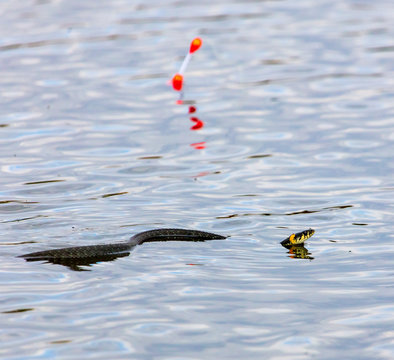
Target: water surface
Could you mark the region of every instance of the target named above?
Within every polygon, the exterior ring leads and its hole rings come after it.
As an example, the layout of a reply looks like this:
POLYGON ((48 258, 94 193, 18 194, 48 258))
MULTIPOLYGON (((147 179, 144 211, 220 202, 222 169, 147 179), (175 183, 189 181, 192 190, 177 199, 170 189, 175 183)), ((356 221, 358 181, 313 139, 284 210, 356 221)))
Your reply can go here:
POLYGON ((129 2, 121 0, 108 3, 65 1, 6 2, 1 4, 0 79, 1 88, 0 139, 0 213, 2 264, 0 271, 0 357, 6 359, 204 359, 393 359, 394 353, 393 319, 393 230, 392 219, 394 130, 393 111, 393 3, 388 1, 228 1, 210 2, 162 1, 129 2), (230 236, 227 240, 202 243, 150 243, 136 248, 129 256, 74 271, 59 265, 26 262, 14 256, 43 249, 124 241, 137 232, 160 227, 179 227, 209 231, 230 236), (203 38, 203 46, 194 56, 186 72, 185 105, 175 104, 179 96, 166 84, 179 67, 190 42, 196 35, 203 38), (311 228, 316 230, 300 257, 278 244, 292 233, 311 228), (189 103, 197 108, 194 114, 204 125, 195 131, 188 110, 189 103))

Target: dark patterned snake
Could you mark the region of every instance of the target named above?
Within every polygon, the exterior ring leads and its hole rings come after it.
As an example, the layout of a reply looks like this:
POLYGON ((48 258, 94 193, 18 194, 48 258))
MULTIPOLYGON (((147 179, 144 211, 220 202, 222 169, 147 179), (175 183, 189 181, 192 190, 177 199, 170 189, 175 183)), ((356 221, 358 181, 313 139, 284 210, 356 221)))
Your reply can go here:
POLYGON ((101 261, 109 261, 121 257, 128 256, 133 248, 146 242, 182 241, 197 242, 201 242, 209 240, 224 240, 226 237, 212 233, 194 230, 178 229, 160 229, 145 231, 132 236, 128 242, 109 244, 71 247, 41 251, 25 254, 18 256, 23 258, 27 261, 47 261, 53 263, 60 264, 68 266, 74 270, 81 270, 78 265, 89 265, 101 261))
MULTIPOLYGON (((80 265, 90 265, 100 261, 110 261, 120 257, 128 256, 133 248, 138 245, 148 242, 183 241, 192 242, 203 242, 209 240, 223 240, 227 237, 217 234, 195 230, 165 228, 141 232, 131 237, 129 241, 120 243, 85 246, 79 246, 47 250, 25 254, 18 256, 23 258, 27 261, 45 261, 70 267, 73 270, 81 271, 80 265)), ((313 235, 315 231, 312 228, 298 233, 293 234, 281 242, 284 247, 289 248, 296 246, 302 246, 305 241, 313 235)))

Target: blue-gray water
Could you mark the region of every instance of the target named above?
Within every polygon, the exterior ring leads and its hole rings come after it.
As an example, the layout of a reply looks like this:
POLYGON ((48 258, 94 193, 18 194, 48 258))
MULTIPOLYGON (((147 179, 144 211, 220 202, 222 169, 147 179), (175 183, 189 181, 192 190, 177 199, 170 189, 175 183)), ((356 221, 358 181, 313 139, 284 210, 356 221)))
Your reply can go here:
POLYGON ((36 359, 132 359, 185 360, 208 359, 394 359, 393 221, 394 57, 393 2, 389 1, 159 1, 114 1, 108 2, 61 0, 57 1, 5 1, 0 4, 0 230, 0 358, 9 360, 36 359), (27 262, 15 256, 28 252, 67 246, 119 242, 140 231, 162 227, 182 227, 232 235, 228 240, 202 243, 150 243, 136 248, 130 256, 97 264, 78 273, 60 265, 27 262), (184 100, 191 100, 204 127, 193 132, 187 105, 175 104, 179 96, 166 84, 177 70, 193 37, 201 36, 203 44, 187 68, 184 100), (288 235, 311 227, 317 231, 307 243, 310 259, 297 259, 278 243, 288 235))

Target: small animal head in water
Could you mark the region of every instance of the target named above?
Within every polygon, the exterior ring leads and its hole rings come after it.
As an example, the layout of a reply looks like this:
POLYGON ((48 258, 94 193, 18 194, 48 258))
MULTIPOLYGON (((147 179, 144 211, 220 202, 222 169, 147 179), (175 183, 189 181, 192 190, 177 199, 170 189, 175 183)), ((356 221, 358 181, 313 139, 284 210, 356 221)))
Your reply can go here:
POLYGON ((282 245, 286 247, 287 246, 297 245, 301 245, 315 233, 315 230, 311 229, 309 229, 298 233, 292 234, 287 238, 281 242, 282 245))

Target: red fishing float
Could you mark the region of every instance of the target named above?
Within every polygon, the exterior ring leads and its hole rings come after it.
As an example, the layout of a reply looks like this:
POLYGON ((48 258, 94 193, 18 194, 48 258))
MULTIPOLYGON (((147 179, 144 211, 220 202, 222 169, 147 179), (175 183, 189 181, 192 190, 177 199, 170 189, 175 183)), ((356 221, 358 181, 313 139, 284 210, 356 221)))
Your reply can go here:
POLYGON ((202 39, 197 37, 198 38, 193 39, 193 41, 191 43, 189 53, 194 53, 196 51, 201 47, 202 43, 202 39))
POLYGON ((183 76, 181 74, 177 73, 177 75, 176 73, 172 79, 172 85, 175 91, 181 91, 183 86, 183 76))
POLYGON ((201 47, 202 43, 202 39, 197 37, 198 38, 193 39, 190 45, 189 51, 185 57, 183 62, 177 74, 176 73, 172 79, 172 85, 175 91, 181 91, 183 87, 183 74, 191 58, 191 55, 195 52, 201 47))

